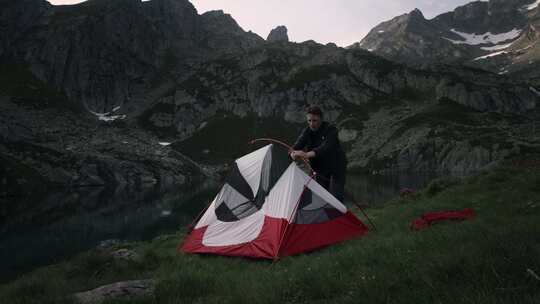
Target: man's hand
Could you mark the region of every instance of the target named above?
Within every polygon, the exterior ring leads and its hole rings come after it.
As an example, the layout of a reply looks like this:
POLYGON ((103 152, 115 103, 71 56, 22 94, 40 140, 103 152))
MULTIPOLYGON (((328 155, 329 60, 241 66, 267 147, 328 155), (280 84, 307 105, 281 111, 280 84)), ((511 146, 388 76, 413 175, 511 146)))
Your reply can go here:
POLYGON ((294 150, 290 152, 290 155, 293 160, 303 159, 307 159, 311 158, 315 156, 315 152, 312 151, 306 152, 299 150, 294 150))
POLYGON ((298 160, 304 158, 305 158, 305 152, 300 150, 294 150, 290 152, 290 157, 294 160, 298 160))

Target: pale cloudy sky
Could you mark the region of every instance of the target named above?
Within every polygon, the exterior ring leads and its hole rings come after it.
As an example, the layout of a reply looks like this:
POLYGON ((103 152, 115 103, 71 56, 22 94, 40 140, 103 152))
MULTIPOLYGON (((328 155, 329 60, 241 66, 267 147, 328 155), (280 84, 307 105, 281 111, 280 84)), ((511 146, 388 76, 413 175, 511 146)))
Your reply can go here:
MULTIPOLYGON (((221 9, 232 16, 245 31, 251 30, 266 39, 271 29, 279 25, 285 25, 288 29, 289 40, 300 42, 311 39, 321 43, 333 42, 340 46, 347 46, 362 39, 368 32, 372 28, 381 22, 418 8, 423 12, 425 17, 429 19, 441 13, 451 11, 456 7, 472 1, 473 0, 191 0, 200 15, 206 11, 221 9)), ((72 4, 82 2, 81 0, 48 0, 53 4, 72 4)))

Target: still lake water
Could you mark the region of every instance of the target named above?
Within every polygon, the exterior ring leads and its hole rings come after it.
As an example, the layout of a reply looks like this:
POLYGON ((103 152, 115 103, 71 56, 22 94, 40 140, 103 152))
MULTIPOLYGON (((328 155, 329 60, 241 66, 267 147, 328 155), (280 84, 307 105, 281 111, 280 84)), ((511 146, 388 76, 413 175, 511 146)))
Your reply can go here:
MULTIPOLYGON (((59 262, 83 251, 91 249, 103 243, 111 240, 130 241, 151 239, 161 234, 174 233, 189 224, 214 197, 220 185, 218 182, 210 182, 195 189, 181 190, 146 189, 142 190, 124 189, 86 188, 75 191, 68 191, 52 193, 38 201, 23 203, 35 206, 22 216, 10 218, 8 223, 0 223, 0 284, 10 281, 18 276, 41 266, 59 262)), ((380 175, 347 175, 345 205, 351 205, 351 198, 361 204, 376 205, 398 196, 401 188, 421 188, 437 176, 427 173, 403 173, 380 175)))

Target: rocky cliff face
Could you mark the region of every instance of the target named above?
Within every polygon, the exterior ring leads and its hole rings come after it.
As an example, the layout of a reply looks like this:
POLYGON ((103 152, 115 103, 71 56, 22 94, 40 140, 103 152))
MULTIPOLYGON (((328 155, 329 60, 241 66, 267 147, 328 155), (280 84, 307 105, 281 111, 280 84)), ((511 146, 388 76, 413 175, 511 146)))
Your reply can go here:
POLYGON ((448 41, 440 38, 442 29, 435 24, 425 19, 422 13, 417 8, 409 13, 397 17, 389 21, 384 22, 372 29, 366 37, 360 42, 353 45, 352 48, 362 48, 391 60, 401 62, 405 62, 410 65, 423 67, 435 62, 439 58, 446 58, 447 62, 452 62, 449 58, 460 60, 463 50, 453 48, 449 48, 450 45, 448 41))
MULTIPOLYGON (((321 104, 329 121, 337 124, 349 158, 350 169, 369 171, 430 169, 471 171, 511 155, 537 150, 539 143, 534 131, 539 89, 514 79, 470 68, 439 65, 420 70, 389 61, 364 50, 339 48, 331 44, 324 46, 311 41, 300 43, 269 43, 252 33, 244 32, 230 16, 218 11, 198 15, 191 4, 185 0, 119 1, 92 0, 75 6, 52 6, 41 0, 3 1, 5 9, 0 16, 2 72, 0 76, 0 146, 4 189, 24 189, 28 183, 82 186, 116 184, 134 185, 147 183, 184 184, 210 172, 207 165, 223 164, 250 150, 246 143, 255 137, 272 136, 292 141, 304 123, 304 107, 308 104, 321 104), (204 163, 203 167, 188 157, 204 163)), ((417 39, 435 26, 416 11, 387 26, 417 39)))
POLYGON ((516 28, 521 29, 527 24, 528 20, 527 16, 523 11, 525 6, 534 1, 526 0, 511 0, 509 1, 493 0, 488 2, 475 1, 457 8, 452 12, 442 14, 434 18, 432 22, 443 28, 452 29, 452 28, 462 32, 473 33, 503 33, 508 32, 516 28))
POLYGON ((277 26, 279 27, 274 28, 269 34, 266 40, 269 42, 283 41, 288 42, 289 40, 287 32, 287 28, 284 26, 277 26))
POLYGON ((389 59, 413 66, 422 67, 437 63, 462 64, 502 74, 513 73, 523 75, 527 78, 538 77, 532 70, 537 68, 538 53, 536 49, 539 44, 535 33, 538 26, 538 2, 531 0, 518 0, 506 1, 492 0, 488 2, 476 1, 457 8, 452 12, 442 14, 430 20, 426 20, 417 10, 382 23, 376 27, 361 41, 350 47, 363 48, 389 59))
POLYGON ((122 123, 96 122, 92 116, 77 109, 66 108, 61 99, 61 95, 46 97, 43 90, 26 87, 32 94, 23 94, 12 91, 7 96, 5 83, 1 86, 0 103, 0 171, 2 177, 0 181, 0 201, 9 200, 14 196, 50 191, 55 187, 80 187, 95 186, 118 187, 178 186, 191 184, 210 173, 181 154, 162 143, 153 135, 138 129, 128 128, 122 123))
MULTIPOLYGON (((348 150, 351 169, 372 171, 389 170, 457 170, 469 172, 521 151, 518 137, 504 135, 526 126, 531 121, 526 116, 537 109, 538 94, 528 86, 487 72, 439 65, 431 70, 415 70, 383 59, 361 50, 348 50, 309 42, 299 44, 269 45, 239 56, 231 55, 204 64, 183 82, 140 117, 140 122, 163 136, 178 137, 182 140, 174 146, 196 157, 206 154, 201 160, 221 156, 221 146, 228 145, 232 137, 240 137, 247 143, 249 130, 257 129, 258 133, 249 135, 260 137, 269 133, 285 138, 301 126, 304 120, 303 109, 306 104, 319 104, 326 110, 327 118, 341 127, 340 135, 348 150), (226 130, 232 130, 231 121, 215 120, 221 113, 228 113, 243 124, 233 135, 226 130), (511 125, 506 127, 495 126, 499 118, 511 125), (254 122, 252 117, 269 121, 268 125, 254 122), (222 137, 209 140, 214 132, 221 132, 222 137), (283 122, 280 127, 271 124, 271 120, 283 122), (459 130, 467 130, 467 135, 460 136, 459 130), (516 140, 517 148, 510 148, 516 140), (470 118, 462 122, 462 116, 470 118)), ((533 148, 539 143, 533 139, 533 148)))
POLYGON ((72 186, 166 184, 186 184, 205 174, 212 174, 167 146, 159 145, 155 136, 129 123, 129 114, 145 108, 158 95, 170 89, 171 82, 167 80, 171 73, 180 74, 191 66, 217 55, 231 52, 240 53, 265 41, 254 34, 242 31, 231 17, 220 12, 213 12, 200 16, 187 0, 156 0, 145 2, 134 0, 119 0, 115 1, 91 0, 74 6, 51 6, 48 2, 39 0, 11 1, 1 0, 2 10, 0 16, 1 111, 0 144, 3 174, 1 196, 21 193, 35 186, 72 186), (119 120, 107 123, 102 120, 119 120))
POLYGON ((212 11, 201 15, 201 22, 203 31, 197 34, 203 49, 209 48, 213 54, 203 54, 203 61, 217 54, 230 53, 245 52, 254 47, 261 45, 264 41, 261 37, 251 32, 245 32, 229 14, 225 14, 222 10, 218 11, 212 11))
POLYGON ((254 34, 244 32, 231 17, 220 12, 212 12, 199 16, 193 6, 186 0, 156 0, 145 2, 138 0, 118 0, 114 1, 92 0, 71 6, 52 6, 43 0, 27 0, 23 1, 4 1, 0 23, 6 34, 0 43, 0 58, 23 58, 34 74, 41 80, 64 91, 73 102, 81 102, 89 111, 104 113, 121 106, 124 115, 147 101, 147 93, 173 70, 180 73, 194 63, 224 52, 240 52, 265 41, 254 34))

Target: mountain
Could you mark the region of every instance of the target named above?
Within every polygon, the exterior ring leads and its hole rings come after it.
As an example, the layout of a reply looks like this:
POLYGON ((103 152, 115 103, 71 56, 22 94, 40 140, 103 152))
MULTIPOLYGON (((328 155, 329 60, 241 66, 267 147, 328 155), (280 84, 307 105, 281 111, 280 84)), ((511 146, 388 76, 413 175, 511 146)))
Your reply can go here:
POLYGON ((380 24, 371 30, 365 38, 350 47, 365 49, 388 59, 419 67, 425 67, 435 63, 460 64, 483 69, 501 74, 509 73, 521 75, 525 78, 538 78, 538 63, 540 58, 539 27, 540 2, 536 0, 492 0, 488 2, 478 1, 456 8, 454 11, 442 14, 430 20, 425 19, 418 9, 380 24))
POLYGON ((191 3, 183 0, 156 0, 145 2, 138 0, 90 0, 77 5, 54 6, 43 0, 0 0, 0 67, 0 134, 2 139, 0 146, 1 197, 24 193, 31 189, 45 189, 55 186, 71 186, 169 184, 189 184, 211 173, 170 148, 154 135, 139 128, 125 127, 134 112, 143 110, 158 96, 174 87, 170 73, 182 74, 198 63, 221 54, 245 51, 265 41, 258 36, 242 30, 230 15, 215 11, 199 15, 191 3))
POLYGON ((240 55, 230 54, 216 61, 208 61, 188 79, 179 83, 176 89, 140 117, 142 123, 164 137, 180 137, 173 147, 204 163, 233 157, 250 139, 258 137, 274 137, 292 141, 304 123, 303 107, 307 104, 319 104, 326 110, 327 119, 339 125, 341 138, 347 151, 350 170, 377 172, 397 170, 474 171, 506 157, 538 149, 540 143, 534 130, 538 117, 537 106, 539 99, 538 92, 528 85, 505 77, 479 70, 448 66, 439 66, 430 70, 413 69, 384 59, 362 50, 350 50, 306 42, 298 44, 271 44, 240 55), (178 123, 159 121, 158 117, 174 117, 178 123))
MULTIPOLYGON (((200 15, 187 0, 91 0, 74 6, 53 6, 42 0, 0 0, 3 9, 0 15, 0 128, 0 195, 3 199, 37 188, 118 185, 191 185, 222 169, 224 164, 255 147, 246 144, 253 138, 274 137, 291 142, 305 124, 304 108, 308 103, 321 105, 329 121, 338 125, 349 160, 349 169, 364 172, 381 172, 397 170, 474 171, 508 157, 540 150, 540 139, 537 132, 539 88, 517 78, 492 73, 472 67, 438 64, 419 69, 390 61, 366 50, 338 48, 335 44, 322 45, 312 41, 297 43, 285 41, 284 28, 277 30, 278 42, 267 41, 240 28, 231 16, 217 10, 200 15)), ((428 32, 435 26, 417 11, 401 17, 416 32, 428 32)))
POLYGON ((289 41, 289 39, 287 33, 288 29, 284 26, 279 26, 273 29, 272 29, 268 36, 266 40, 269 42, 284 41, 289 41))
POLYGON ((153 87, 173 69, 179 73, 202 60, 223 52, 234 52, 248 49, 265 41, 255 34, 244 32, 230 16, 219 10, 198 15, 193 5, 186 0, 156 0, 144 2, 137 0, 90 0, 77 5, 53 6, 44 0, 1 0, 2 14, 0 18, 1 39, 0 44, 0 56, 8 60, 22 57, 31 71, 38 79, 63 90, 69 99, 75 100, 91 111, 98 113, 109 112, 118 107, 125 113, 135 110, 153 92, 162 88, 153 87))

